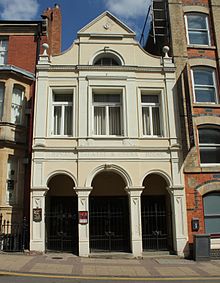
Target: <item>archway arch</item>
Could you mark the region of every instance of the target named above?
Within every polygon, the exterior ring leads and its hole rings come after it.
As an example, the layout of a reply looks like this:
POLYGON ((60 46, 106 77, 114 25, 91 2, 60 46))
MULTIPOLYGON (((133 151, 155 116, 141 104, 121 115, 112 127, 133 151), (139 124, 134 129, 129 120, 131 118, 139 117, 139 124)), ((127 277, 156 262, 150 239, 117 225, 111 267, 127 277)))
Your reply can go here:
POLYGON ((114 170, 102 170, 95 174, 91 184, 93 189, 90 194, 89 201, 89 212, 90 248, 91 252, 130 252, 130 220, 128 195, 126 189, 127 185, 124 178, 114 170))
POLYGON ((147 174, 146 174, 142 184, 144 188, 141 197, 141 204, 142 226, 142 233, 143 251, 159 251, 163 250, 167 251, 172 250, 173 246, 172 228, 171 201, 171 195, 168 189, 170 187, 171 183, 167 175, 162 172, 155 172, 153 171, 147 174))
POLYGON ((48 177, 47 185, 49 189, 47 192, 45 201, 46 207, 45 212, 46 249, 47 251, 70 252, 74 253, 78 253, 78 202, 76 193, 74 189, 75 183, 72 177, 68 174, 60 173, 56 172, 56 173, 48 177))

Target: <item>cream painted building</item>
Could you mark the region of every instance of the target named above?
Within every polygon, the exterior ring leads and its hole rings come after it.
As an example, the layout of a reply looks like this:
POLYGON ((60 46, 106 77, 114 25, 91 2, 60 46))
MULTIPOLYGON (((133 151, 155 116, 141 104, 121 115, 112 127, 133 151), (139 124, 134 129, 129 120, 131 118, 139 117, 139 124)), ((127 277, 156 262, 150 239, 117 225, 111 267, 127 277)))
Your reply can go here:
POLYGON ((69 49, 60 55, 48 57, 46 47, 38 62, 33 144, 31 188, 31 226, 30 249, 41 252, 50 251, 71 251, 84 257, 97 252, 125 252, 137 257, 148 251, 165 250, 183 255, 187 247, 187 235, 185 195, 181 171, 181 151, 178 135, 178 111, 176 107, 177 95, 174 91, 175 79, 175 68, 165 48, 164 58, 154 57, 145 52, 136 41, 134 32, 107 11, 79 31, 77 39, 69 49))

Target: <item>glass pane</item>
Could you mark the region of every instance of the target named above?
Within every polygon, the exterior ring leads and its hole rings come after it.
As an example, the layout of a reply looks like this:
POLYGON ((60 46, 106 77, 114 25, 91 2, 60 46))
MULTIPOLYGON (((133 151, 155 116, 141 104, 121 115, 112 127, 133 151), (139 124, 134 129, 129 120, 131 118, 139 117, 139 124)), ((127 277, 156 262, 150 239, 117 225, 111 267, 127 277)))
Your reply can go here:
POLYGON ((153 135, 161 135, 160 122, 159 108, 157 107, 153 107, 152 110, 152 114, 153 130, 153 135))
POLYGON ((208 33, 207 32, 203 32, 189 31, 189 43, 191 44, 208 45, 209 43, 208 33))
POLYGON ((64 135, 72 135, 72 119, 73 121, 72 114, 72 106, 65 106, 64 121, 64 135))
POLYGON ((4 85, 2 84, 0 84, 0 119, 1 119, 3 115, 3 111, 4 97, 4 85))
POLYGON ((216 97, 215 88, 197 88, 196 86, 195 91, 195 96, 196 102, 207 102, 216 103, 216 97))
POLYGON ((209 144, 220 144, 220 130, 212 128, 202 128, 200 129, 199 130, 199 143, 202 144, 206 143, 209 144))
POLYGON ((106 133, 106 120, 105 107, 94 107, 94 131, 95 135, 105 135, 106 133))
POLYGON ((6 39, 0 39, 0 51, 6 51, 8 48, 8 40, 6 39))
POLYGON ((187 16, 188 26, 189 29, 207 29, 206 19, 206 15, 196 14, 192 14, 194 15, 189 15, 187 16))
POLYGON ((12 103, 11 110, 11 122, 15 124, 20 124, 21 122, 21 118, 22 118, 21 116, 22 110, 21 106, 13 104, 12 103))
POLYGON ((19 87, 14 87, 13 90, 12 103, 19 105, 22 105, 22 91, 23 93, 22 89, 18 88, 19 87))
POLYGON ((220 231, 220 216, 218 217, 214 217, 208 218, 210 217, 205 217, 205 227, 206 233, 210 234, 219 233, 220 231))
POLYGON ((7 64, 7 51, 0 51, 0 65, 7 64))
POLYGON ((206 215, 211 214, 219 214, 219 218, 220 216, 220 193, 215 192, 213 193, 208 194, 203 197, 204 210, 204 214, 206 215))
POLYGON ((73 100, 73 95, 71 94, 54 94, 54 101, 57 102, 72 102, 73 100))
POLYGON ((143 131, 143 135, 150 135, 150 121, 149 112, 149 108, 145 107, 143 107, 142 110, 142 117, 143 131))
POLYGON ((120 103, 120 95, 118 94, 94 94, 94 102, 98 102, 113 103, 120 103))
POLYGON ((193 69, 193 71, 194 81, 195 85, 207 85, 212 86, 214 85, 213 78, 213 70, 203 69, 193 69))
POLYGON ((61 133, 61 115, 62 111, 61 106, 54 106, 54 129, 53 134, 56 135, 60 135, 61 133))
POLYGON ((216 163, 220 163, 220 147, 214 148, 201 148, 200 146, 200 162, 203 164, 216 163))
POLYGON ((121 122, 120 107, 110 107, 109 110, 109 134, 112 135, 121 135, 121 122))
POLYGON ((158 95, 142 95, 141 98, 141 102, 146 103, 159 103, 159 99, 158 95))

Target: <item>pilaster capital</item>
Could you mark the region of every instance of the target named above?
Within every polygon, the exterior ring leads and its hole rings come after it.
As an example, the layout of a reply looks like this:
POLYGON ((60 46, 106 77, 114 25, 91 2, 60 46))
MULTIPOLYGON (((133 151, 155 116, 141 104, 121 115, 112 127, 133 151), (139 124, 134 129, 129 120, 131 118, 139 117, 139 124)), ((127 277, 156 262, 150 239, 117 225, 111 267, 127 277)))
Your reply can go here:
POLYGON ((129 186, 131 187, 126 187, 126 191, 128 192, 131 197, 140 197, 141 194, 145 188, 144 186, 129 186))
POLYGON ((32 196, 46 196, 44 195, 48 192, 49 188, 45 186, 41 186, 39 187, 32 187, 31 190, 32 196))
POLYGON ((178 185, 174 186, 170 186, 169 189, 173 195, 183 195, 184 191, 184 186, 182 185, 178 185))
POLYGON ((89 195, 91 192, 93 188, 94 187, 76 187, 74 188, 76 193, 79 197, 81 196, 85 196, 83 197, 88 196, 89 196, 89 195))

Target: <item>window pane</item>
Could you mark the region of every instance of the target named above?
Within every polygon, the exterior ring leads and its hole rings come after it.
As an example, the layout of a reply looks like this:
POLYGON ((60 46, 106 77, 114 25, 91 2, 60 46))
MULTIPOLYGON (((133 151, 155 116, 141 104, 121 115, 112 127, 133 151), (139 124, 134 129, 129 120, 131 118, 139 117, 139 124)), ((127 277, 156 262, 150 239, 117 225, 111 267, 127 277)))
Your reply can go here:
POLYGON ((0 84, 0 119, 2 119, 3 113, 4 99, 4 85, 2 84, 0 84))
POLYGON ((198 85, 207 85, 212 86, 214 85, 213 78, 213 70, 197 69, 193 69, 194 81, 195 84, 198 85))
POLYGON ((146 103, 159 103, 159 99, 158 95, 141 95, 141 102, 146 103))
POLYGON ((120 111, 120 107, 109 107, 109 134, 112 135, 121 135, 121 120, 120 111))
POLYGON ((199 143, 202 144, 206 143, 209 144, 220 144, 220 130, 212 128, 202 128, 200 129, 199 130, 199 143))
POLYGON ((200 150, 200 162, 204 164, 207 163, 220 163, 220 147, 213 147, 207 148, 209 147, 203 148, 201 145, 200 150))
POLYGON ((213 193, 208 194, 203 197, 204 209, 204 211, 205 215, 212 214, 219 214, 220 217, 220 193, 216 192, 215 192, 213 193))
POLYGON ((206 103, 207 102, 211 102, 215 103, 216 101, 216 97, 215 88, 195 88, 195 94, 196 102, 202 102, 206 103))
POLYGON ((220 216, 215 216, 217 217, 205 217, 205 227, 206 233, 214 234, 215 233, 219 233, 220 231, 220 216))
POLYGON ((8 44, 8 40, 6 39, 0 39, 0 64, 7 64, 7 58, 8 44))
POLYGON ((72 102, 73 100, 73 95, 71 94, 54 94, 54 101, 57 102, 72 102))
POLYGON ((142 117, 143 131, 143 135, 150 135, 150 121, 149 112, 149 108, 145 107, 142 107, 142 117))
POLYGON ((189 40, 190 44, 194 44, 207 45, 209 44, 209 40, 207 32, 203 32, 189 31, 189 40))
POLYGON ((20 124, 21 123, 22 115, 22 99, 23 93, 22 89, 18 88, 19 87, 14 87, 13 90, 11 110, 11 122, 14 123, 20 124))
POLYGON ((98 102, 113 103, 120 103, 120 95, 116 94, 94 94, 94 102, 98 102))
POLYGON ((72 135, 72 118, 73 120, 72 115, 72 106, 65 106, 64 121, 64 135, 72 135))
POLYGON ((197 29, 205 29, 207 28, 206 21, 206 16, 204 15, 199 14, 195 14, 193 15, 189 15, 187 16, 188 24, 188 28, 197 29))
POLYGON ((106 118, 105 107, 94 107, 94 133, 97 135, 105 135, 106 133, 106 118))
POLYGON ((152 110, 152 114, 153 130, 153 135, 159 135, 161 134, 160 123, 159 108, 157 107, 153 107, 152 110))
POLYGON ((61 116, 62 110, 61 106, 54 106, 54 130, 53 134, 56 135, 60 135, 61 133, 61 116))

